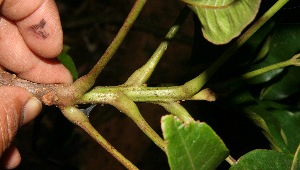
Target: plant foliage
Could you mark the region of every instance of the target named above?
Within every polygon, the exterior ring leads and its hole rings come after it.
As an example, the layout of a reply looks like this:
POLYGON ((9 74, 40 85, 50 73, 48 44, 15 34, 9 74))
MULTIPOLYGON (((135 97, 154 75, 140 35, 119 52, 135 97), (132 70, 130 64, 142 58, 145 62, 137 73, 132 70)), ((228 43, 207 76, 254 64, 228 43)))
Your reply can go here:
POLYGON ((174 116, 169 115, 162 118, 162 128, 163 134, 166 144, 167 151, 166 153, 168 157, 170 167, 174 170, 188 169, 193 170, 202 170, 214 169, 229 155, 229 151, 226 147, 222 141, 215 133, 206 123, 193 122, 186 124, 174 116))
POLYGON ((78 79, 75 65, 68 53, 68 46, 58 58, 70 71, 76 81, 71 85, 65 86, 45 94, 41 99, 48 105, 57 105, 69 120, 83 129, 128 169, 137 169, 137 167, 120 153, 93 128, 84 112, 77 107, 81 104, 110 104, 128 116, 167 156, 170 168, 174 170, 182 170, 215 169, 225 160, 229 163, 232 169, 299 169, 300 165, 300 132, 300 99, 299 95, 300 89, 299 68, 290 66, 300 66, 299 56, 300 44, 300 24, 278 24, 272 20, 259 30, 288 0, 280 0, 274 5, 259 19, 244 32, 242 36, 238 37, 256 16, 260 5, 260 0, 183 0, 196 15, 200 21, 203 35, 207 40, 215 44, 226 44, 236 37, 236 39, 220 58, 216 59, 211 66, 194 78, 179 86, 157 87, 147 87, 147 82, 172 39, 178 31, 188 14, 187 7, 183 10, 163 41, 145 65, 134 72, 125 83, 118 86, 93 87, 96 79, 118 48, 133 24, 145 3, 145 0, 137 0, 124 24, 115 38, 104 54, 88 74, 78 79), (213 129, 206 123, 194 119, 179 101, 186 100, 202 100, 213 101, 216 97, 209 88, 202 89, 204 85, 211 86, 215 89, 226 89, 226 94, 220 102, 221 105, 229 106, 252 119, 262 129, 263 133, 270 143, 272 150, 262 149, 251 151, 242 156, 236 162, 229 154, 229 150, 226 145, 213 129), (172 115, 162 116, 161 123, 163 138, 154 131, 142 116, 136 102, 154 103, 163 107, 172 115), (230 69, 242 70, 249 73, 225 77, 226 81, 215 79, 216 85, 206 84, 215 73, 223 68, 224 64, 230 57, 239 62, 229 65, 230 69))
POLYGON ((198 17, 201 22, 202 27, 202 31, 205 38, 213 43, 218 44, 223 44, 227 43, 234 38, 238 36, 241 32, 255 17, 257 13, 260 4, 260 0, 182 0, 186 2, 195 13, 198 17))

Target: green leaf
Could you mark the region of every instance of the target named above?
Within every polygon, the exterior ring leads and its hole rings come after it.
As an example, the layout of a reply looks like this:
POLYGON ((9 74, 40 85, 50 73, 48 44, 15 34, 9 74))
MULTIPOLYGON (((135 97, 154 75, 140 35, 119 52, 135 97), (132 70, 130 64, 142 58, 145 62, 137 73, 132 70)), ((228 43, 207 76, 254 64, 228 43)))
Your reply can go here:
POLYGON ((272 148, 278 151, 287 153, 292 155, 295 153, 300 141, 300 135, 299 131, 300 127, 300 112, 293 112, 285 110, 273 110, 269 108, 264 108, 261 102, 260 105, 252 106, 247 108, 249 115, 257 124, 259 126, 264 130, 265 135, 271 143, 272 148))
POLYGON ((78 79, 78 75, 75 64, 72 59, 68 54, 68 52, 70 48, 69 46, 64 45, 64 48, 61 54, 57 57, 60 62, 68 69, 73 77, 74 80, 77 80, 78 79))
MULTIPOLYGON (((265 59, 261 62, 250 67, 249 71, 251 71, 268 66, 272 64, 279 63, 279 62, 287 60, 291 58, 300 50, 300 24, 281 24, 283 25, 279 25, 275 26, 273 33, 272 32, 271 37, 268 54, 265 59)), ((280 74, 284 69, 280 68, 260 75, 255 77, 247 81, 250 83, 255 83, 253 84, 263 83, 269 81, 280 74)))
POLYGON ((215 169, 229 154, 228 150, 222 141, 217 135, 207 124, 198 122, 192 122, 188 124, 185 124, 176 117, 171 115, 167 115, 162 118, 162 125, 163 135, 167 145, 167 153, 169 164, 172 170, 204 170, 215 169))
POLYGON ((294 156, 291 170, 299 170, 300 168, 300 143, 298 147, 298 148, 294 156))
POLYGON ((202 31, 205 38, 209 41, 215 44, 223 44, 227 43, 239 35, 242 31, 255 17, 258 11, 260 4, 261 0, 183 0, 194 12, 198 17, 202 25, 202 31))
POLYGON ((296 67, 293 67, 288 70, 287 74, 282 77, 279 81, 263 89, 260 95, 260 99, 263 100, 281 100, 290 96, 291 95, 300 91, 300 77, 299 79, 300 72, 300 68, 296 67))
POLYGON ((292 157, 288 154, 286 154, 278 152, 271 150, 254 150, 241 157, 235 165, 230 168, 230 170, 241 170, 245 169, 254 170, 290 170, 292 162, 292 157))

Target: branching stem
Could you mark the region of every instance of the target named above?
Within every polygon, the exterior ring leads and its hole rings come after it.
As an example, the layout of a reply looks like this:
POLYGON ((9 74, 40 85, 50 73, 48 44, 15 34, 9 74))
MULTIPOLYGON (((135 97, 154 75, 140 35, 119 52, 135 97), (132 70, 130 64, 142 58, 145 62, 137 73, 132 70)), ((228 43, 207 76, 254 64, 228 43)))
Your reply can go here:
POLYGON ((111 95, 115 95, 115 97, 113 100, 107 101, 107 103, 112 105, 118 109, 125 114, 134 121, 137 126, 154 142, 157 146, 165 152, 166 150, 164 141, 150 126, 142 116, 138 108, 134 102, 127 97, 127 96, 120 92, 117 92, 111 95))
POLYGON ((190 10, 187 6, 183 8, 183 9, 165 37, 164 41, 160 43, 160 44, 149 60, 148 59, 147 63, 133 73, 124 84, 126 86, 140 86, 144 84, 150 77, 159 62, 167 48, 170 42, 174 37, 178 31, 188 15, 190 11, 190 10))
MULTIPOLYGON (((187 82, 183 86, 163 87, 145 87, 141 85, 146 82, 152 73, 167 47, 170 40, 178 30, 180 24, 172 27, 165 40, 158 48, 146 65, 131 76, 124 86, 104 87, 97 87, 87 92, 94 84, 98 76, 110 60, 121 44, 140 12, 147 0, 137 0, 120 30, 115 38, 104 54, 90 72, 76 81, 71 85, 40 85, 35 83, 24 81, 25 84, 32 84, 37 89, 44 87, 49 88, 41 92, 40 98, 47 104, 45 101, 49 101, 49 105, 54 104, 60 107, 63 113, 69 120, 83 129, 127 168, 130 169, 138 169, 106 141, 92 126, 83 112, 78 109, 74 106, 69 106, 84 103, 107 103, 112 105, 129 116, 161 149, 165 151, 165 143, 146 122, 141 115, 134 102, 150 102, 157 103, 163 106, 169 111, 178 114, 186 122, 194 121, 186 110, 176 101, 200 98, 202 97, 196 96, 203 86, 213 75, 265 22, 266 22, 289 0, 279 0, 259 19, 241 36, 235 41, 227 51, 208 68, 202 73, 195 78, 187 82), (45 98, 48 100, 43 100, 45 98)), ((299 53, 291 60, 266 67, 243 75, 246 79, 270 70, 291 65, 295 65, 299 66, 299 53)), ((10 82, 16 81, 14 85, 23 87, 22 80, 12 78, 3 73, 5 80, 1 83, 5 85, 11 85, 10 82)), ((185 9, 178 21, 182 23, 188 13, 185 9)), ((23 86, 33 93, 39 93, 23 86)), ((231 159, 225 159, 232 164, 231 159)))
POLYGON ((111 43, 109 47, 108 47, 103 55, 96 64, 90 71, 88 74, 78 79, 74 84, 80 92, 77 92, 83 94, 91 88, 94 84, 98 76, 105 67, 117 50, 125 38, 130 29, 140 13, 147 0, 137 0, 131 10, 124 23, 120 29, 118 33, 114 39, 111 43))

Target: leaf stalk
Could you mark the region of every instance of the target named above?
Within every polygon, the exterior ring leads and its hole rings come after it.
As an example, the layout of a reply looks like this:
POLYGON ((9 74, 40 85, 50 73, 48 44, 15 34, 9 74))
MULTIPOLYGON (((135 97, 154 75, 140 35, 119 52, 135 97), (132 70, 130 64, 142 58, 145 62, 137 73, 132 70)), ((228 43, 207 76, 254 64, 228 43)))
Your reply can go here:
POLYGON ((291 59, 281 62, 264 67, 250 72, 242 75, 241 77, 244 79, 249 79, 262 74, 273 70, 282 68, 293 65, 296 66, 300 66, 300 54, 294 55, 291 59))
POLYGON ((100 135, 98 131, 92 126, 87 117, 82 111, 73 106, 69 106, 67 107, 61 108, 61 110, 65 117, 70 121, 76 125, 80 127, 84 130, 98 143, 105 149, 113 156, 122 164, 128 169, 133 170, 138 170, 138 168, 128 160, 110 144, 102 135, 100 135))

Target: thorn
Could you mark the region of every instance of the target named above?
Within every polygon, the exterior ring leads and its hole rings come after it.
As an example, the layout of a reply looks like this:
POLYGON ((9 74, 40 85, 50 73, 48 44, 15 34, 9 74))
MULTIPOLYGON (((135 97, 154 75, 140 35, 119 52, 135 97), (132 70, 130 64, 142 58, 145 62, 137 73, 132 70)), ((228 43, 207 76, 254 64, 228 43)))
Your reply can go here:
POLYGON ((91 105, 85 109, 80 109, 88 118, 90 114, 90 113, 92 110, 97 104, 93 104, 91 105))

